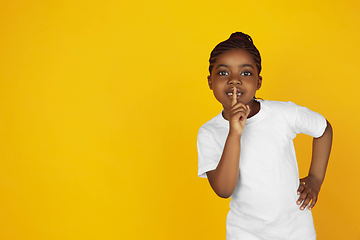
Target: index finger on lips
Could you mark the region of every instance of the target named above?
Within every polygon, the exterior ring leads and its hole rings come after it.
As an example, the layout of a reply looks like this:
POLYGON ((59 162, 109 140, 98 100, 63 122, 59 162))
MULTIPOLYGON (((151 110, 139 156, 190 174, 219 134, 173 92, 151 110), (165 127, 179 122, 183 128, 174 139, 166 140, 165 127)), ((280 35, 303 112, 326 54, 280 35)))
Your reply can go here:
POLYGON ((237 91, 236 87, 233 88, 232 101, 232 106, 234 106, 237 102, 237 91))

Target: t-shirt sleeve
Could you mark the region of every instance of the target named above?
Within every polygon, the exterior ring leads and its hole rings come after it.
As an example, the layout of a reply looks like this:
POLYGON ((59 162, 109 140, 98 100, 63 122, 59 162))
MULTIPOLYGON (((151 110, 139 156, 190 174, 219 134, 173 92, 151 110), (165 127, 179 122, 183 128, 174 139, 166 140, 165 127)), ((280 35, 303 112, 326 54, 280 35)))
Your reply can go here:
POLYGON ((321 137, 323 134, 327 126, 327 122, 325 118, 321 115, 320 114, 309 109, 308 108, 296 105, 296 110, 294 123, 293 127, 296 134, 301 133, 309 135, 315 138, 321 137))
POLYGON ((213 143, 210 135, 201 133, 200 134, 201 130, 200 131, 197 139, 198 161, 198 176, 201 177, 205 178, 207 177, 206 172, 216 169, 221 157, 221 151, 218 150, 213 143))

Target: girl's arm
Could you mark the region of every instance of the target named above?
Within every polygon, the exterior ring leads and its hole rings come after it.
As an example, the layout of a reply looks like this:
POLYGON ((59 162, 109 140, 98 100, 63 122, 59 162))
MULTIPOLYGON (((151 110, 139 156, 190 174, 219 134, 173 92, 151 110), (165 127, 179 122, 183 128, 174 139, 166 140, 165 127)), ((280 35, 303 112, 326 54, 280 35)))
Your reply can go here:
POLYGON ((298 206, 302 203, 300 210, 304 210, 311 200, 311 203, 308 209, 312 209, 315 205, 317 201, 319 192, 324 179, 329 158, 332 144, 332 139, 333 133, 332 128, 329 122, 327 122, 327 126, 322 136, 318 138, 313 138, 313 148, 311 165, 310 167, 308 176, 300 180, 300 185, 298 189, 298 194, 300 196, 297 202, 298 206))
POLYGON ((236 187, 239 175, 240 144, 241 136, 246 123, 247 117, 250 112, 250 108, 242 103, 241 102, 237 103, 236 95, 236 88, 234 88, 233 96, 235 96, 232 100, 232 106, 228 112, 229 123, 230 127, 229 132, 223 151, 221 158, 218 165, 216 169, 211 171, 207 172, 207 177, 210 184, 212 188, 218 196, 223 198, 227 198, 231 196, 234 191, 236 187))
POLYGON ((239 173, 240 144, 240 140, 241 136, 229 132, 220 161, 216 169, 211 171, 207 172, 207 177, 210 184, 215 193, 220 197, 225 198, 229 198, 234 191, 237 184, 239 173))

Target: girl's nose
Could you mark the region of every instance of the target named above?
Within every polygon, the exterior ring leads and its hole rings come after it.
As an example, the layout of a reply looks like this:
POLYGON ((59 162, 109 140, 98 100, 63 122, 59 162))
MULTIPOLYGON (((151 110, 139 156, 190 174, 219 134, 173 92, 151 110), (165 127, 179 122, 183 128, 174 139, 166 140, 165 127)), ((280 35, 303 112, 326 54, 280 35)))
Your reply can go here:
POLYGON ((242 84, 241 80, 237 79, 238 78, 234 78, 230 80, 229 83, 231 85, 238 85, 242 84))

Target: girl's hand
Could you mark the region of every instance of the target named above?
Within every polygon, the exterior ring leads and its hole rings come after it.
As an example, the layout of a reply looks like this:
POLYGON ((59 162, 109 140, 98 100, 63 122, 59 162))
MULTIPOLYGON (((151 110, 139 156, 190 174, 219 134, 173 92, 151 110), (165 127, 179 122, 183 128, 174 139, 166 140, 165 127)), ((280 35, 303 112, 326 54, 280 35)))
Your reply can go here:
POLYGON ((245 126, 247 118, 250 112, 250 110, 249 106, 244 104, 241 102, 237 102, 237 90, 235 86, 233 89, 232 101, 231 105, 232 107, 230 108, 228 113, 230 126, 230 132, 233 132, 237 134, 241 135, 245 126))
POLYGON ((308 208, 310 210, 314 207, 317 201, 319 192, 321 187, 321 181, 320 181, 313 176, 310 175, 306 177, 301 179, 300 180, 300 185, 297 191, 298 195, 300 195, 300 196, 297 202, 298 205, 301 205, 300 209, 303 210, 309 205, 310 201, 312 202, 308 208))

